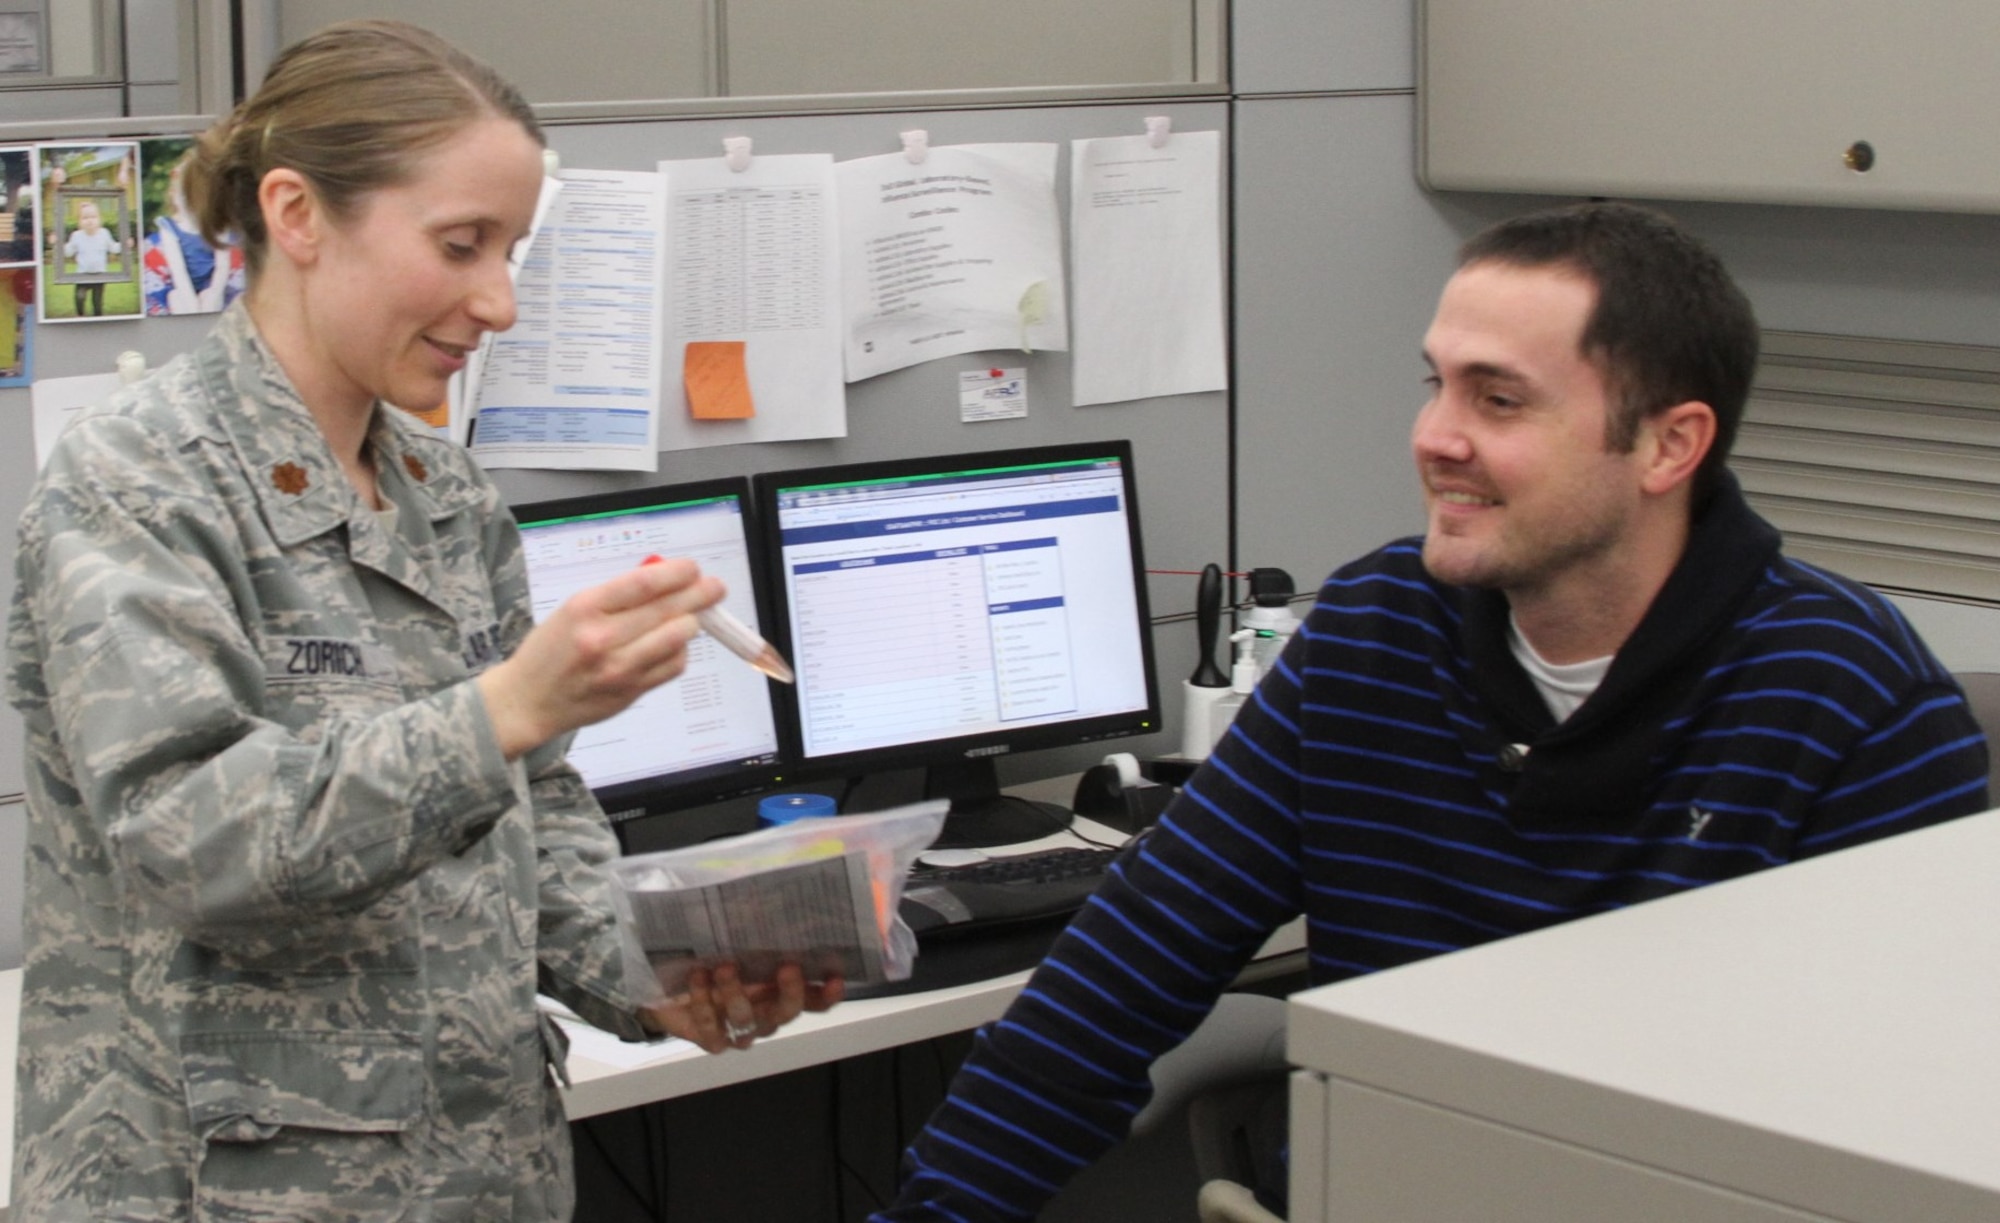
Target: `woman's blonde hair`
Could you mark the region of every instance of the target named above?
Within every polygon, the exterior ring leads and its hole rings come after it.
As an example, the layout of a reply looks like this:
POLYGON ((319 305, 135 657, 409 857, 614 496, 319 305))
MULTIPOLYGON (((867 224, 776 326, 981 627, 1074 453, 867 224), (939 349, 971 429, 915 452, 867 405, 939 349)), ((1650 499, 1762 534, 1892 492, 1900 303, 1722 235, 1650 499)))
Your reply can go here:
POLYGON ((198 140, 182 184, 204 235, 214 242, 231 242, 244 250, 251 275, 261 268, 268 241, 257 193, 264 176, 273 168, 289 168, 304 176, 335 219, 351 218, 360 199, 373 190, 406 180, 415 154, 443 142, 482 117, 512 118, 539 144, 546 142, 530 107, 516 89, 488 65, 424 29, 398 21, 366 20, 331 24, 280 52, 257 91, 198 140))

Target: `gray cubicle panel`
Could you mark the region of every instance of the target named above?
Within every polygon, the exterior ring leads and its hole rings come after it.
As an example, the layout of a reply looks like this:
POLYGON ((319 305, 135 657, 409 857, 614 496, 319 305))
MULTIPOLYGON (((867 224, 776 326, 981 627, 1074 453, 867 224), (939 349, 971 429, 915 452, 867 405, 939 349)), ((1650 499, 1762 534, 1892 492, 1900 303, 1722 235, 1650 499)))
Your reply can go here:
MULTIPOLYGON (((1071 408, 1068 354, 1042 351, 949 357, 847 386, 849 436, 839 439, 706 448, 662 454, 657 474, 509 470, 496 473, 496 482, 514 503, 595 490, 901 455, 944 453, 1130 437, 1134 447, 1148 564, 1152 568, 1192 569, 1229 560, 1229 395, 1215 392, 1084 408, 1071 408), (1026 418, 967 425, 958 419, 957 373, 997 361, 1028 368, 1029 410, 1026 418)), ((1089 105, 915 113, 830 114, 733 120, 707 119, 552 126, 548 138, 567 167, 651 171, 659 160, 720 155, 724 136, 750 135, 758 154, 827 153, 842 159, 899 151, 901 131, 924 127, 932 144, 1027 141, 1062 143, 1060 197, 1067 201, 1068 140, 1143 133, 1148 115, 1168 115, 1176 131, 1228 130, 1228 107, 1218 103, 1089 105)), ((36 327, 35 377, 109 372, 123 350, 141 350, 155 366, 195 344, 208 327, 201 319, 157 319, 36 327)), ((0 389, 0 542, 0 594, 11 597, 15 522, 34 477, 30 398, 26 388, 0 389)), ((1176 694, 1195 657, 1193 625, 1172 624, 1155 633, 1167 730, 1158 736, 1119 743, 1119 748, 1155 755, 1177 746, 1176 694)), ((23 779, 19 719, 9 708, 0 714, 0 796, 20 793, 23 779)), ((1155 578, 1151 590, 1154 616, 1192 610, 1193 578, 1155 578)), ((1071 771, 1103 756, 1100 747, 1047 756, 1003 772, 1009 777, 1071 771)))
MULTIPOLYGON (((208 319, 167 318, 152 320, 125 319, 34 326, 33 376, 38 379, 112 373, 118 354, 129 350, 142 352, 154 368, 195 344, 208 329, 208 319)), ((0 387, 0 590, 11 603, 15 550, 15 525, 36 476, 30 390, 0 387)), ((0 704, 0 798, 18 795, 24 787, 21 722, 11 707, 0 704)))
POLYGON ((1411 89, 1414 79, 1413 29, 1414 12, 1411 0, 1344 0, 1336 5, 1320 0, 1255 0, 1234 5, 1231 15, 1232 90, 1239 96, 1411 89))
POLYGON ((1248 98, 1237 101, 1233 174, 1257 189, 1240 191, 1235 206, 1235 406, 1239 460, 1237 555, 1241 565, 1283 567, 1308 592, 1337 565, 1424 526, 1421 498, 1408 447, 1409 428, 1425 396, 1422 340, 1459 241, 1482 225, 1534 204, 1517 196, 1429 193, 1420 188, 1413 174, 1414 98, 1407 94, 1341 93, 1307 97, 1248 98))
MULTIPOLYGON (((957 419, 957 374, 989 363, 978 354, 942 359, 848 385, 849 436, 839 439, 723 447, 662 454, 658 475, 643 477, 540 471, 500 472, 495 479, 515 502, 564 495, 613 481, 664 482, 911 454, 931 454, 1117 438, 1133 440, 1149 568, 1186 570, 1229 561, 1229 395, 1217 392, 1072 409, 1067 353, 991 354, 992 358, 1027 368, 1030 406, 1027 418, 966 426, 957 419)), ((1061 143, 1058 191, 1066 203, 1070 139, 1141 134, 1147 116, 1166 115, 1175 131, 1219 130, 1228 138, 1228 104, 1199 103, 1053 106, 981 110, 682 120, 551 127, 549 141, 568 166, 630 170, 653 169, 659 160, 720 155, 724 137, 750 136, 756 154, 830 153, 838 160, 898 152, 901 131, 924 129, 933 145, 1014 141, 1061 143)), ((1192 671, 1196 653, 1193 625, 1175 622, 1154 634, 1167 734, 1113 745, 1143 754, 1167 753, 1177 747, 1179 681, 1192 671)), ((1193 609, 1194 579, 1157 576, 1149 588, 1155 617, 1193 609)), ((1029 776, 1097 762, 1106 747, 1021 762, 1018 775, 1029 776)))

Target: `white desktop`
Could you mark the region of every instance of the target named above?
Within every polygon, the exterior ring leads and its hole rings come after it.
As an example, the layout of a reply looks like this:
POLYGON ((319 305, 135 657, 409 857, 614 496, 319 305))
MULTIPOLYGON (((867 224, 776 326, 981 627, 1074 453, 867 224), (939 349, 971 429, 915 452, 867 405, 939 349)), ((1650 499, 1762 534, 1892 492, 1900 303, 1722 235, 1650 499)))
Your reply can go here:
POLYGON ((1587 1221, 1594 1223, 1950 1223, 2000 1220, 2000 812, 1992 812, 1682 895, 1293 996, 1288 1013, 1288 1053, 1294 1063, 1291 1218, 1356 1223, 1587 1221))
MULTIPOLYGON (((1028 979, 1025 971, 931 991, 842 1003, 826 1013, 806 1015, 747 1050, 712 1056, 685 1042, 670 1041, 658 1046, 627 1046, 605 1060, 593 1059, 580 1047, 567 1059, 570 1082, 562 1091, 567 1116, 576 1120, 968 1030, 998 1017, 1028 979)), ((13 1091, 22 971, 18 969, 0 971, 0 1223, 9 1218, 13 1129, 13 1091)), ((1046 801, 1065 799, 1075 790, 1074 775, 1010 788, 1010 793, 1046 801)), ((1299 952, 1303 945, 1303 924, 1296 921, 1276 933, 1259 954, 1264 960, 1299 952)), ((1017 852, 1078 842, 1066 832, 994 852, 1017 852)), ((1125 834, 1080 818, 1075 831, 1113 843, 1125 834)))

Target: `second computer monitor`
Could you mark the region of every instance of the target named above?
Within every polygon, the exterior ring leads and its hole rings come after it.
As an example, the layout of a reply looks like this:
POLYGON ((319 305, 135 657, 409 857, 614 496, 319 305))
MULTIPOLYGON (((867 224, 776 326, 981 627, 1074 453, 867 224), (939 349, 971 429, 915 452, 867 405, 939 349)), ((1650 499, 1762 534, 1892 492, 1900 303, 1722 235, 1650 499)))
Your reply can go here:
POLYGON ((795 717, 802 767, 819 772, 859 773, 924 764, 955 809, 940 844, 994 844, 1046 834, 1051 817, 1000 802, 992 762, 997 755, 1151 732, 1158 728, 1158 703, 1130 446, 1123 441, 820 467, 758 477, 757 496, 773 562, 778 627, 798 675, 795 717))

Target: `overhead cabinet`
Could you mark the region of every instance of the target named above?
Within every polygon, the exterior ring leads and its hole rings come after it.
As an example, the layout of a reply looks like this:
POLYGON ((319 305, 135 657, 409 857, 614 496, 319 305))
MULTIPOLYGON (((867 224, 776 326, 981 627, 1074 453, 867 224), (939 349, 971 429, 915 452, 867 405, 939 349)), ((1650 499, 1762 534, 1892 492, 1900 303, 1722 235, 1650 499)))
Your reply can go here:
POLYGON ((1432 188, 1986 212, 2000 211, 2000 6, 1987 0, 1652 0, 1646 3, 1579 4, 1572 0, 1421 0, 1419 37, 1420 175, 1432 188))

